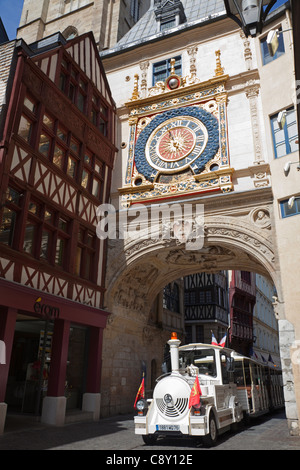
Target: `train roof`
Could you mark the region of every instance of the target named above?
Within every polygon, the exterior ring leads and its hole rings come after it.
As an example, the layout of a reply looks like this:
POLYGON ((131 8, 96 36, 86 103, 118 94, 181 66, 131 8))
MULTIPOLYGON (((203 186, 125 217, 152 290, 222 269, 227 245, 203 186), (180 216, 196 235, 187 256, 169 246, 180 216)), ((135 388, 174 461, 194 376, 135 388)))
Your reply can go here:
POLYGON ((235 351, 229 348, 223 347, 216 345, 209 344, 203 343, 191 343, 189 344, 180 346, 179 349, 180 350, 207 349, 224 350, 230 354, 235 351))
POLYGON ((187 351, 201 349, 208 349, 223 350, 230 354, 235 360, 246 360, 251 361, 251 362, 261 366, 263 365, 275 370, 281 370, 281 368, 271 363, 267 363, 265 364, 261 362, 260 361, 241 354, 232 349, 226 347, 222 347, 217 345, 208 344, 204 343, 191 343, 189 344, 183 345, 179 347, 180 352, 181 351, 187 351))

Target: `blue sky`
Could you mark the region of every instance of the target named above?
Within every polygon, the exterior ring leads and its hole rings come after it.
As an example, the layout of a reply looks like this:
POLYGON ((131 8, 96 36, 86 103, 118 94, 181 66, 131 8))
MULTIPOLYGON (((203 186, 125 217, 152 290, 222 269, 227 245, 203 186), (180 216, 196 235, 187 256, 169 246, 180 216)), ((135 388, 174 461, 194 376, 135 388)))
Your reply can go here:
MULTIPOLYGON (((0 0, 0 16, 2 20, 10 40, 15 39, 16 35, 16 31, 19 25, 20 18, 22 12, 23 0, 0 0)), ((286 2, 286 0, 277 0, 276 5, 275 3, 275 8, 286 2)), ((41 1, 43 0, 38 0, 41 1)))
POLYGON ((16 31, 19 25, 23 4, 23 0, 0 0, 0 16, 3 22, 5 28, 10 40, 15 39, 16 35, 16 31))

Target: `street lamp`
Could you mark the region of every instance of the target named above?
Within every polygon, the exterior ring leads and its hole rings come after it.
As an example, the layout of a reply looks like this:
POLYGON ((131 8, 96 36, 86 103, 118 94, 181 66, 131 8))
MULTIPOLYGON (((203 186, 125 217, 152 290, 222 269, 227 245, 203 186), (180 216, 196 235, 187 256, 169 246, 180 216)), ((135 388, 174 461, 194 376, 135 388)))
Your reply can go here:
POLYGON ((224 0, 225 5, 226 9, 227 15, 232 19, 242 28, 247 38, 250 34, 253 38, 254 37, 262 32, 263 25, 266 18, 270 10, 275 4, 277 0, 224 0))

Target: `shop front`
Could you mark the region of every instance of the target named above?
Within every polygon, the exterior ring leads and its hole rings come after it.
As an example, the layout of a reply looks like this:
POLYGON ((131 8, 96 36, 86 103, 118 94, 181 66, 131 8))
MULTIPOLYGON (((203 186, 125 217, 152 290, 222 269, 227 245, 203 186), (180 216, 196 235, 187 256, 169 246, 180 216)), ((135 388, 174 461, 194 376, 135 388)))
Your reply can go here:
POLYGON ((64 425, 66 413, 70 410, 77 409, 93 412, 93 419, 98 419, 100 412, 100 390, 103 331, 106 325, 107 312, 63 298, 38 291, 19 284, 0 279, 0 336, 1 344, 5 344, 5 361, 0 362, 0 434, 4 429, 7 412, 28 413, 41 417, 41 421, 49 424, 64 425))

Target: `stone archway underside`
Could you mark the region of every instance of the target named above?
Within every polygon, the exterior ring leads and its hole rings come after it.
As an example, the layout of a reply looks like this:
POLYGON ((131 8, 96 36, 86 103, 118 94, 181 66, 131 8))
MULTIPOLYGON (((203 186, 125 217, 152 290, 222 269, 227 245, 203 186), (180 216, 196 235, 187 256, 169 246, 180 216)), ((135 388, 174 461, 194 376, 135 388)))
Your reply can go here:
MULTIPOLYGON (((258 194, 256 200, 247 196, 244 201, 241 195, 230 195, 230 203, 220 207, 214 202, 205 201, 204 228, 204 246, 199 250, 188 249, 186 244, 180 242, 173 234, 167 239, 162 238, 163 229, 159 223, 154 231, 155 237, 149 238, 142 236, 143 231, 130 238, 122 240, 108 240, 106 308, 111 314, 104 334, 102 386, 102 396, 101 400, 102 416, 123 412, 132 411, 132 405, 140 381, 142 364, 150 366, 153 361, 161 365, 163 347, 169 336, 169 332, 151 320, 151 308, 155 299, 164 286, 170 282, 183 276, 199 272, 215 272, 221 270, 243 270, 256 272, 270 278, 275 283, 279 298, 281 298, 280 273, 278 266, 276 247, 273 243, 273 209, 271 193, 262 191, 258 194), (116 355, 121 350, 123 359, 116 355)), ((221 199, 228 202, 227 195, 223 195, 221 199)))
POLYGON ((238 216, 211 216, 204 219, 204 243, 201 249, 194 250, 185 243, 181 243, 175 236, 168 239, 162 239, 161 228, 157 227, 156 238, 144 238, 138 235, 126 240, 117 240, 110 243, 108 263, 107 308, 114 313, 116 307, 147 314, 155 297, 167 283, 186 275, 201 272, 216 272, 220 270, 242 270, 255 272, 270 278, 275 284, 280 294, 280 280, 278 273, 276 250, 272 244, 273 237, 270 209, 265 206, 261 209, 251 210, 246 214, 238 216))

